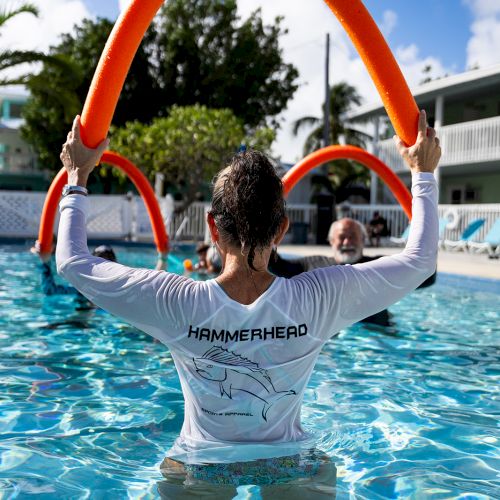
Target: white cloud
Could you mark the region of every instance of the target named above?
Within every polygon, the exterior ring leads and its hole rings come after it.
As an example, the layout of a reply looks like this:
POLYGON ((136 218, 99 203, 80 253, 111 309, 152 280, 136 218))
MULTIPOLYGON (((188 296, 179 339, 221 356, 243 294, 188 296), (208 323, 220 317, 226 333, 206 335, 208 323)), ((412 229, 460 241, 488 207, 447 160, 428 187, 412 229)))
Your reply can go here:
MULTIPOLYGON (((284 15, 284 26, 289 28, 289 33, 282 41, 285 60, 294 64, 300 71, 300 86, 287 110, 282 113, 283 122, 275 147, 275 151, 283 161, 294 162, 302 157, 302 148, 307 132, 293 138, 290 131, 293 121, 300 117, 307 115, 320 116, 322 104, 324 100, 324 79, 325 39, 326 33, 330 31, 331 41, 330 84, 346 81, 357 88, 365 103, 380 102, 380 98, 364 64, 353 47, 341 25, 323 2, 306 3, 301 0, 276 0, 264 2, 260 0, 238 0, 239 13, 245 18, 260 5, 265 23, 271 23, 277 15, 284 15)), ((420 57, 417 45, 411 45, 394 50, 397 59, 410 87, 418 84, 423 79, 422 70, 429 63, 433 69, 431 76, 442 76, 447 71, 437 57, 420 57)), ((396 25, 398 20, 397 14, 392 11, 386 11, 381 22, 377 20, 386 37, 396 25)))
POLYGON ((132 0, 119 0, 119 7, 120 11, 122 11, 127 8, 129 4, 130 4, 132 0))
POLYGON ((500 62, 500 2, 497 0, 464 0, 464 2, 471 10, 474 17, 474 21, 471 25, 471 31, 472 35, 467 44, 467 66, 470 67, 477 65, 481 67, 486 67, 500 62))
POLYGON ((500 13, 500 3, 496 0, 464 0, 464 3, 470 7, 474 14, 478 17, 486 17, 498 14, 500 13))
POLYGON ((289 29, 289 33, 281 40, 285 61, 292 63, 299 69, 300 75, 299 80, 300 86, 288 107, 282 114, 282 127, 278 134, 275 151, 283 161, 294 162, 302 157, 302 146, 308 133, 304 131, 298 137, 293 137, 291 133, 292 122, 303 116, 321 116, 325 92, 325 77, 324 73, 326 33, 330 33, 331 44, 330 61, 330 84, 345 80, 355 84, 361 94, 372 99, 375 97, 375 90, 361 62, 356 56, 344 30, 324 2, 305 3, 300 0, 275 0, 265 3, 258 0, 238 0, 239 14, 246 19, 251 12, 261 6, 264 22, 271 24, 277 15, 284 15, 283 26, 289 29))
POLYGON ((439 59, 432 56, 421 57, 420 55, 418 45, 412 44, 406 47, 399 47, 396 51, 395 55, 407 82, 410 87, 418 86, 425 76, 428 76, 433 79, 441 77, 447 73, 452 73, 449 69, 445 68, 439 59), (431 66, 431 71, 426 75, 424 75, 423 71, 426 66, 431 66))
MULTIPOLYGON (((59 36, 63 33, 71 32, 75 24, 87 17, 92 17, 82 0, 31 0, 39 9, 39 17, 28 14, 21 14, 11 19, 2 27, 1 36, 2 48, 13 50, 34 50, 46 52, 50 46, 59 43, 59 36)), ((1 76, 17 76, 33 69, 33 65, 24 65, 4 71, 1 76)))
POLYGON ((397 15, 394 11, 390 10, 386 10, 383 14, 383 19, 381 24, 380 29, 386 38, 391 33, 396 26, 398 19, 397 15))

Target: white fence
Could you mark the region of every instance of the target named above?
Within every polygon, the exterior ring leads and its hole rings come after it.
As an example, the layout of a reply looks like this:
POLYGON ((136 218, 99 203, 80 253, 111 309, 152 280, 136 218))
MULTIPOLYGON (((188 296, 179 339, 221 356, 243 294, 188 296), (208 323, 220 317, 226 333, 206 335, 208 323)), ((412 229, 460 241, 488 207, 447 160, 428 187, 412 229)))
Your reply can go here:
MULTIPOLYGON (((135 196, 130 198, 124 195, 93 195, 88 224, 88 236, 93 239, 112 239, 138 241, 152 241, 152 230, 146 208, 141 199, 135 196)), ((43 205, 46 193, 9 191, 0 191, 0 237, 7 238, 11 237, 36 238, 43 205)), ((177 240, 203 240, 205 236, 205 215, 209 203, 194 203, 184 212, 167 219, 167 204, 165 199, 159 199, 160 204, 169 236, 177 240)), ((485 218, 485 223, 478 237, 479 241, 483 238, 496 219, 500 218, 500 204, 478 204, 474 205, 439 205, 439 217, 449 216, 458 217, 458 223, 454 229, 447 228, 443 236, 447 239, 458 240, 462 232, 469 222, 478 218, 485 218)), ((407 218, 399 205, 339 205, 337 209, 337 217, 350 216, 365 224, 372 218, 374 211, 378 211, 387 220, 392 236, 400 236, 408 224, 407 218)), ((303 204, 290 204, 287 208, 291 223, 297 222, 307 224, 309 241, 315 241, 317 222, 317 210, 315 205, 303 204)), ((58 229, 56 219, 54 230, 58 229)))
MULTIPOLYGON (((500 156, 500 117, 490 118, 440 127, 437 131, 442 147, 443 154, 440 162, 441 166, 499 160, 500 156)), ((393 139, 382 141, 378 144, 378 157, 396 172, 407 171, 407 168, 397 151, 393 139)))

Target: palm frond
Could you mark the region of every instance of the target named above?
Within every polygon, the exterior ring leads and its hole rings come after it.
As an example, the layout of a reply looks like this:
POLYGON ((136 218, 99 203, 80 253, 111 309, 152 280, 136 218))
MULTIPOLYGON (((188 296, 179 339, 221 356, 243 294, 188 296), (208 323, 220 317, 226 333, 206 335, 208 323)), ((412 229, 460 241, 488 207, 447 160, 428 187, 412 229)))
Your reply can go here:
POLYGON ((29 3, 25 3, 17 8, 11 9, 13 8, 0 8, 0 27, 4 25, 7 21, 16 16, 22 13, 29 13, 35 16, 39 16, 39 11, 36 5, 29 3))
POLYGON ((323 129, 321 125, 312 131, 307 137, 303 147, 303 152, 304 156, 305 156, 322 147, 322 139, 323 129))
POLYGON ((301 118, 300 118, 293 123, 292 126, 292 133, 295 137, 296 136, 301 128, 305 126, 313 126, 317 124, 320 120, 319 118, 310 116, 306 116, 301 118))

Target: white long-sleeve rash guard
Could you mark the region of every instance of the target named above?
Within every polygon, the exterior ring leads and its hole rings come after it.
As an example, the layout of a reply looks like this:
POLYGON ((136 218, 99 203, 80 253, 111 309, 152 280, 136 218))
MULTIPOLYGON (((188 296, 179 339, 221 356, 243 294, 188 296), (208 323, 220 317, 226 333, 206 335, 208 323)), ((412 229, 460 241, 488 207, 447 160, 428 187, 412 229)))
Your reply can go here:
POLYGON ((288 443, 299 442, 307 437, 301 426, 300 415, 302 397, 317 357, 324 343, 344 327, 386 308, 414 289, 435 271, 438 239, 437 188, 432 173, 418 173, 412 178, 413 218, 406 248, 399 254, 356 265, 335 266, 304 273, 291 279, 279 278, 251 305, 243 305, 229 298, 214 279, 202 282, 167 272, 132 268, 92 256, 88 251, 86 239, 86 216, 89 202, 87 197, 76 194, 63 198, 60 204, 61 213, 56 257, 58 272, 95 304, 132 324, 168 346, 178 371, 185 400, 184 427, 170 455, 188 461, 182 452, 223 447, 229 443, 251 443, 254 450, 257 444, 288 443))

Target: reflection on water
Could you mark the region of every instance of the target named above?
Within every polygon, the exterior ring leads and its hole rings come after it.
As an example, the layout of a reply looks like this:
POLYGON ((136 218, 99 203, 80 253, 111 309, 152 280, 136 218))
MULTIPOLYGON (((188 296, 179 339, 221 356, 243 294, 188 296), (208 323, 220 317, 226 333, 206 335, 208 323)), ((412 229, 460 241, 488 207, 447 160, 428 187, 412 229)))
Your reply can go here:
MULTIPOLYGON (((304 397, 303 420, 306 429, 317 436, 317 448, 329 456, 336 469, 336 498, 496 498, 500 490, 499 465, 500 296, 438 285, 422 290, 391 307, 393 326, 388 328, 358 325, 346 330, 325 346, 304 397)), ((33 256, 0 247, 0 378, 0 489, 6 498, 36 494, 40 498, 158 498, 159 491, 166 499, 174 487, 208 498, 223 498, 222 490, 214 497, 207 482, 185 472, 176 479, 162 477, 159 467, 183 424, 183 399, 174 366, 168 350, 145 335, 99 309, 78 310, 73 297, 44 298, 40 292, 33 256)), ((276 486, 275 498, 292 499, 296 483, 268 485, 228 485, 234 498, 265 498, 266 487, 276 486)), ((118 251, 121 261, 153 267, 156 253, 141 251, 118 251)), ((310 490, 300 498, 312 498, 310 490)), ((312 485, 301 484, 305 491, 312 485)))

